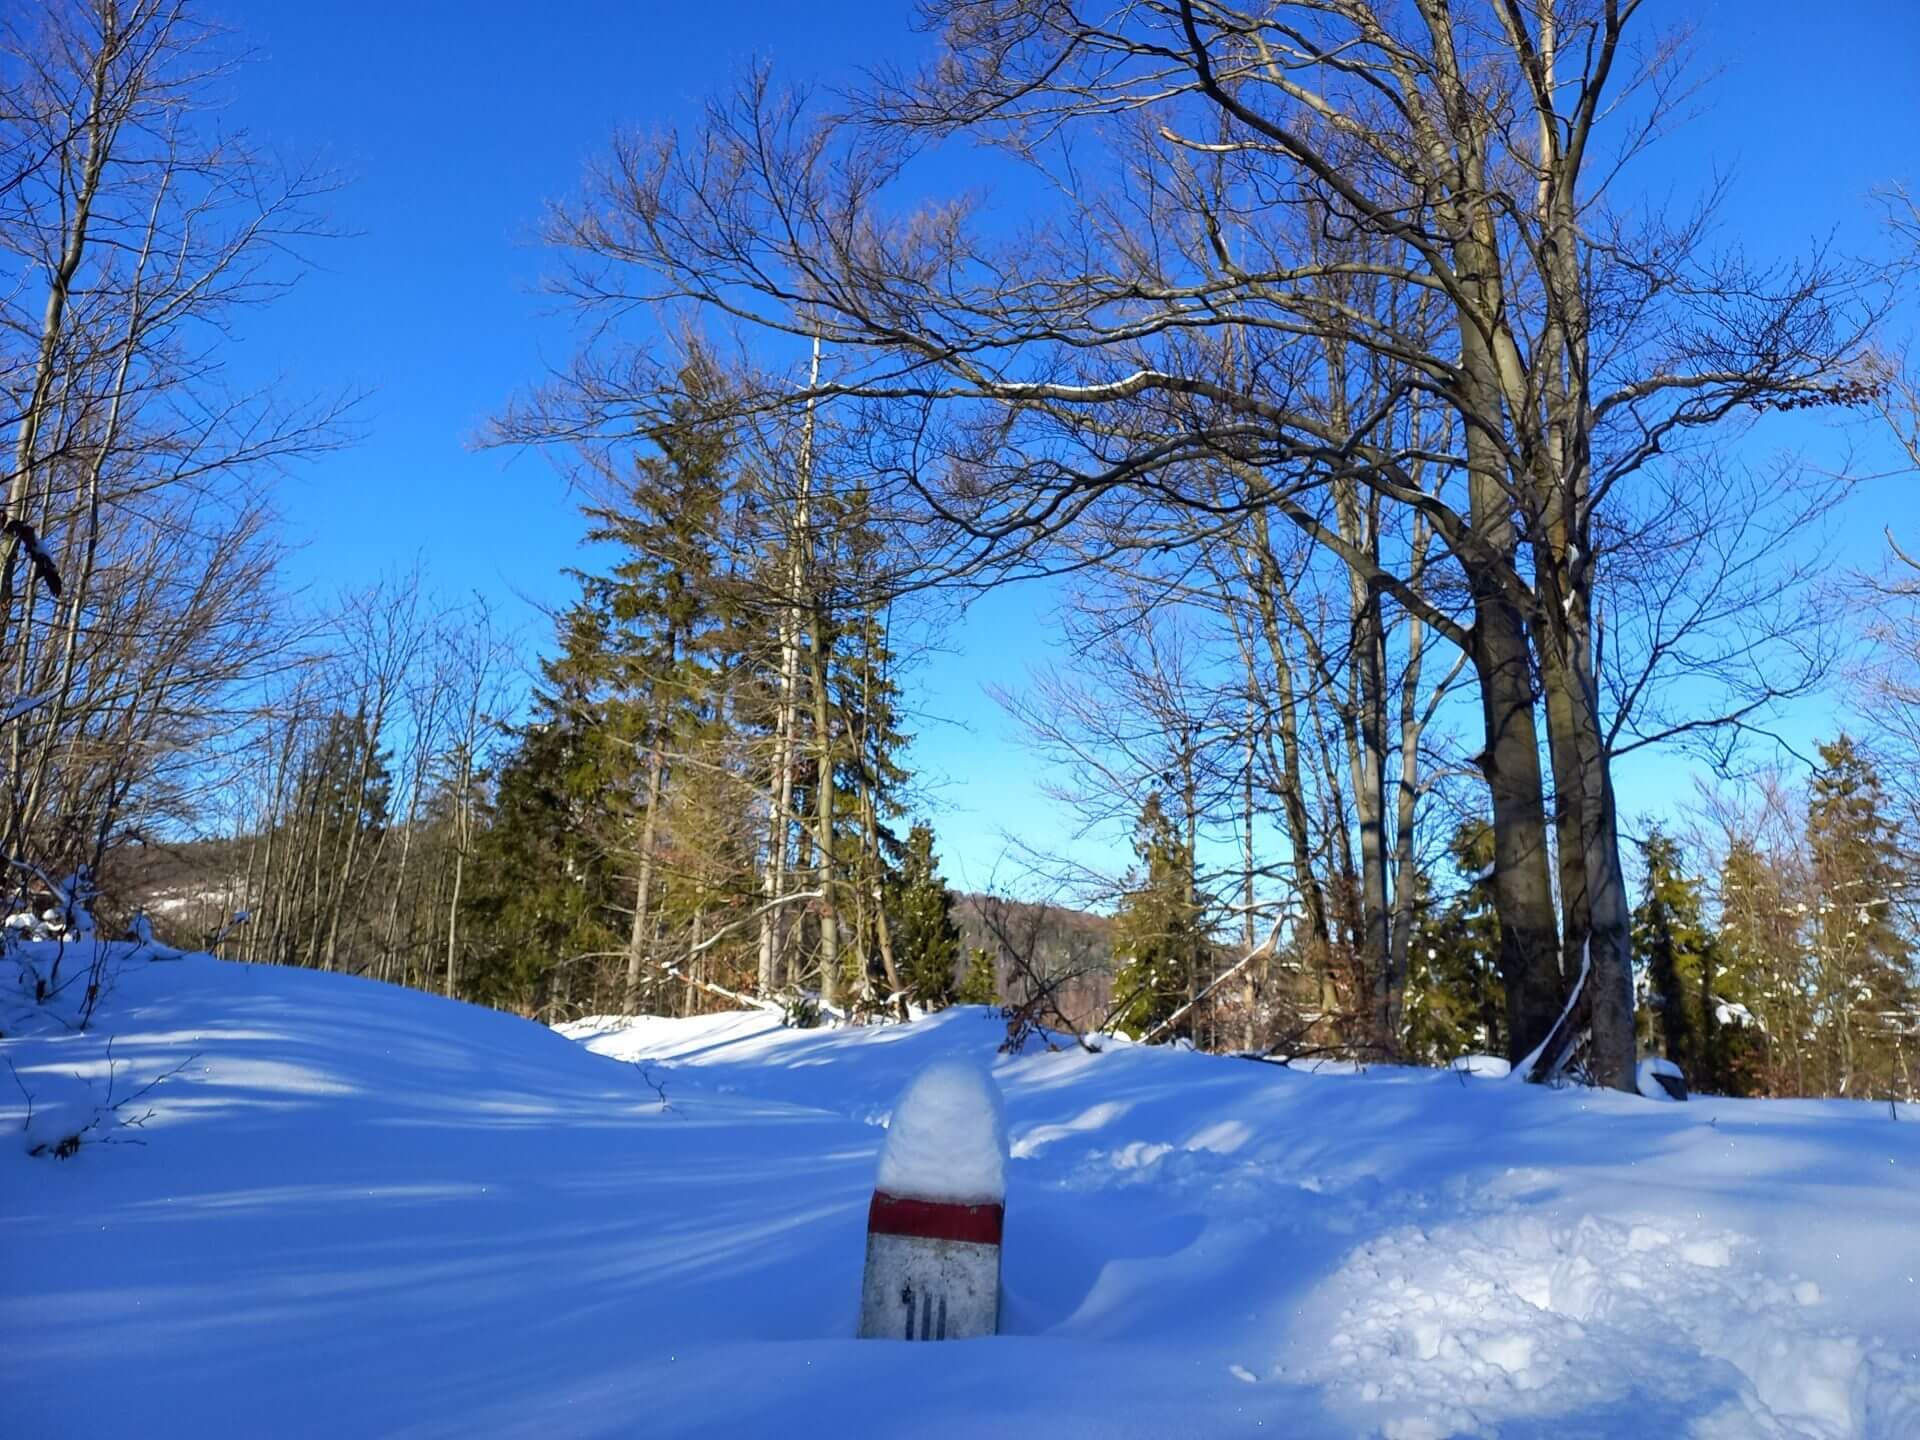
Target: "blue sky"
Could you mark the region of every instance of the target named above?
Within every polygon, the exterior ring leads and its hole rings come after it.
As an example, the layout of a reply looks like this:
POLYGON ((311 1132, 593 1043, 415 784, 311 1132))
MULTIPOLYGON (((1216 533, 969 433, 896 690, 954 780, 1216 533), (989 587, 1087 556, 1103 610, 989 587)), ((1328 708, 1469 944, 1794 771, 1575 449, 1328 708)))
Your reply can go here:
MULTIPOLYGON (((246 318, 240 366, 307 392, 365 389, 358 444, 299 469, 281 494, 299 583, 327 592, 420 561, 447 594, 483 591, 544 635, 533 606, 569 598, 561 567, 578 562, 579 517, 545 458, 475 450, 471 443, 491 413, 570 354, 569 329, 538 290, 551 265, 534 239, 543 203, 566 195, 615 129, 680 123, 755 55, 770 57, 786 81, 837 84, 863 64, 924 53, 906 3, 725 3, 705 6, 488 0, 225 0, 223 15, 259 58, 236 78, 228 120, 289 155, 320 157, 347 182, 329 208, 342 237, 318 251, 320 267, 288 298, 246 318)), ((1920 5, 1910 0, 1725 0, 1665 7, 1694 16, 1704 68, 1719 70, 1698 119, 1665 142, 1643 171, 1643 184, 1683 197, 1715 170, 1736 176, 1723 227, 1757 253, 1793 252, 1835 235, 1844 248, 1879 247, 1869 191, 1897 180, 1920 185, 1920 5)), ((1049 844, 1061 831, 982 683, 1015 681, 1044 651, 1045 590, 1018 586, 983 598, 916 677, 916 766, 930 783, 947 870, 961 884, 985 884, 1009 827, 1049 844)), ((1685 762, 1647 757, 1622 768, 1627 813, 1658 812, 1687 787, 1685 762)), ((1847 553, 1867 557, 1882 522, 1918 511, 1911 488, 1879 490, 1845 519, 1847 553)), ((1764 439, 1836 458, 1847 437, 1804 424, 1764 439)), ((1805 734, 1831 728, 1816 705, 1793 718, 1805 734)))

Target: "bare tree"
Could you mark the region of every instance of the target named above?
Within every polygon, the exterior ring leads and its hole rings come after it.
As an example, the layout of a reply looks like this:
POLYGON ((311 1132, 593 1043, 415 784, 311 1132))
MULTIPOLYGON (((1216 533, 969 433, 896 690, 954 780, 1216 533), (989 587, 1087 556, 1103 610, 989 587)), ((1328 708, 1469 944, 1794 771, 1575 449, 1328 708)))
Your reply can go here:
POLYGON ((8 100, 0 125, 0 404, 13 431, 0 532, 0 644, 13 693, 47 697, 32 719, 7 735, 6 853, 34 852, 56 865, 99 860, 127 823, 144 830, 177 818, 217 768, 204 763, 243 687, 286 659, 271 581, 277 556, 261 479, 281 465, 338 440, 340 405, 290 406, 271 389, 236 394, 222 368, 222 331, 237 309, 269 300, 297 276, 300 245, 321 233, 314 209, 328 182, 314 171, 285 171, 210 117, 206 102, 231 65, 215 31, 178 0, 60 0, 12 10, 0 24, 0 75, 8 100))

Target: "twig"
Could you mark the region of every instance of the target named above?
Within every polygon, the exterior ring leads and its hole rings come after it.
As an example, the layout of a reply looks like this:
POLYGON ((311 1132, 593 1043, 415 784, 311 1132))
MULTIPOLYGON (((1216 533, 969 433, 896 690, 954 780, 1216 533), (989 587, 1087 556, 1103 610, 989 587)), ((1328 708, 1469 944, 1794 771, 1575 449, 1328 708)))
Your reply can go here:
POLYGON ((636 1060, 632 1063, 646 1085, 655 1092, 659 1099, 660 1108, 664 1112, 673 1113, 672 1107, 668 1099, 663 1083, 655 1079, 645 1061, 636 1060))
MULTIPOLYGON (((200 1052, 194 1052, 174 1066, 160 1073, 136 1091, 117 1102, 111 1102, 111 1091, 113 1080, 112 1063, 110 1058, 109 1095, 109 1109, 115 1111, 144 1097, 164 1082, 182 1073, 200 1056, 200 1052)), ((111 1042, 109 1042, 109 1057, 111 1050, 111 1042)))
POLYGON ((117 1078, 117 1063, 112 1054, 114 1039, 107 1041, 108 1083, 106 1099, 86 1125, 54 1142, 32 1146, 28 1153, 36 1157, 50 1154, 56 1158, 65 1159, 75 1155, 91 1134, 97 1143, 145 1145, 146 1141, 114 1135, 104 1128, 104 1123, 111 1118, 119 1129, 141 1129, 156 1112, 151 1107, 137 1117, 125 1117, 121 1112, 150 1093, 161 1084, 185 1071, 200 1055, 195 1052, 117 1101, 112 1098, 117 1078))
POLYGON ((26 1116, 23 1126, 23 1131, 30 1131, 34 1112, 34 1104, 33 1097, 24 1084, 15 1067, 11 1055, 6 1057, 9 1070, 26 1103, 27 1109, 26 1116))

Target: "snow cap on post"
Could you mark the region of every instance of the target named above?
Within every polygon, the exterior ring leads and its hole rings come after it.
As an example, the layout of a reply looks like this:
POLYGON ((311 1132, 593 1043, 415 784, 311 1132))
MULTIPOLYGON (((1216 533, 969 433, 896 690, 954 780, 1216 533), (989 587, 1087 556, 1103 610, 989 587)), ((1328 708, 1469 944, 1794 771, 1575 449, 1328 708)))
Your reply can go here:
POLYGON ((924 1069, 908 1086, 890 1120, 868 1218, 868 1241, 858 1334, 863 1338, 938 1340, 988 1336, 998 1333, 1006 1136, 999 1093, 990 1076, 977 1064, 945 1059, 924 1069))
POLYGON ((1004 1170, 1008 1151, 999 1089, 982 1066, 962 1059, 944 1059, 927 1066, 909 1085, 892 1113, 879 1163, 876 1189, 896 1198, 969 1205, 998 1204, 1004 1200, 1004 1170))

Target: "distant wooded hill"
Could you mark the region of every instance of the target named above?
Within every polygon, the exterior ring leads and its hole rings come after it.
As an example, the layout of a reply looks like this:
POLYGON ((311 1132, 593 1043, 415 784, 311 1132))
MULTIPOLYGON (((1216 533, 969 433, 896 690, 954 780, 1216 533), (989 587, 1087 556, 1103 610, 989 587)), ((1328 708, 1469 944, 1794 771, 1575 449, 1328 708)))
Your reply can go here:
MULTIPOLYGON (((982 948, 994 957, 1000 995, 1013 1000, 1025 999, 1030 989, 1029 975, 1063 980, 1059 992, 1063 1009, 1075 1023, 1091 1026, 1102 1022, 1112 994, 1111 918, 1053 903, 1013 900, 994 895, 957 891, 954 912, 966 955, 982 948)), ((116 927, 139 910, 149 913, 156 936, 169 945, 189 947, 205 943, 237 909, 247 909, 247 846, 228 839, 124 847, 114 852, 102 882, 101 922, 116 927)))
POLYGON ((1112 918, 1049 903, 1011 900, 994 894, 960 893, 954 910, 968 955, 980 948, 994 956, 1000 994, 1010 1000, 1026 999, 1034 977, 1050 980, 1062 977, 1058 996, 1063 1013, 1075 1024, 1088 1028, 1103 1022, 1112 994, 1112 918))

